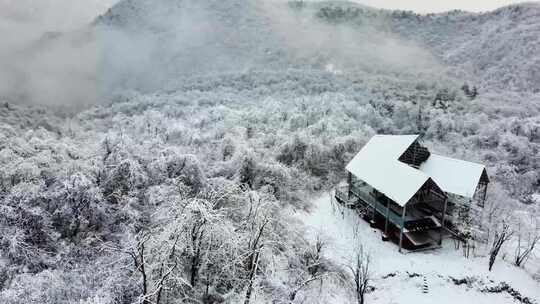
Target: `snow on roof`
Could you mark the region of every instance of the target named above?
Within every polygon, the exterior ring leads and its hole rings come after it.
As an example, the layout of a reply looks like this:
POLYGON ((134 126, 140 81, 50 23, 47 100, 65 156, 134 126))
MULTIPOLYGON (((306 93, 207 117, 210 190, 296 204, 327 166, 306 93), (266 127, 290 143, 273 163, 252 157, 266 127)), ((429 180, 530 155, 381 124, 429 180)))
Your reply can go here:
POLYGON ((391 199, 403 207, 412 197, 427 181, 430 177, 423 172, 413 168, 397 160, 418 137, 418 135, 375 135, 370 140, 351 161, 345 168, 351 173, 391 199))
POLYGON ((382 159, 392 159, 396 160, 418 139, 419 135, 374 135, 366 144, 359 153, 368 154, 374 157, 382 159))
POLYGON ((434 154, 431 154, 429 158, 424 162, 421 165, 419 169, 431 177, 439 186, 443 191, 470 198, 473 197, 476 190, 482 174, 485 169, 484 165, 466 161, 455 159, 434 154))
POLYGON ((464 197, 473 198, 482 175, 485 170, 485 166, 481 164, 455 159, 434 154, 430 154, 429 158, 420 165, 419 169, 414 168, 398 160, 403 153, 418 139, 419 135, 374 135, 346 167, 348 171, 403 207, 423 185, 430 179, 445 192, 459 195, 464 197))

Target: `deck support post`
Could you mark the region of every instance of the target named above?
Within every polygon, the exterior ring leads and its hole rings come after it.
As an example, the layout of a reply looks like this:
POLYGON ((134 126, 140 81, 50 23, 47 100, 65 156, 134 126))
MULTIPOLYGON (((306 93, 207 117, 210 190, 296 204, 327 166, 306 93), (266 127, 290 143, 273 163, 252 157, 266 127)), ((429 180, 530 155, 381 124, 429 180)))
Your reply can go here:
POLYGON ((439 239, 438 244, 441 245, 442 245, 442 241, 445 228, 445 219, 447 207, 448 198, 446 197, 444 200, 443 210, 441 220, 441 225, 439 239))
POLYGON ((375 225, 376 209, 375 204, 372 204, 372 216, 371 223, 370 223, 373 228, 375 225))
POLYGON ((404 227, 406 211, 406 206, 407 205, 403 206, 403 210, 401 218, 400 230, 399 243, 399 252, 402 253, 402 243, 403 239, 404 227))
POLYGON ((352 191, 352 173, 350 172, 348 172, 348 176, 347 180, 348 186, 348 199, 352 198, 351 197, 352 191))
POLYGON ((386 211, 385 222, 385 226, 384 233, 387 238, 388 236, 388 222, 389 214, 390 210, 389 209, 390 203, 388 199, 386 199, 386 211))

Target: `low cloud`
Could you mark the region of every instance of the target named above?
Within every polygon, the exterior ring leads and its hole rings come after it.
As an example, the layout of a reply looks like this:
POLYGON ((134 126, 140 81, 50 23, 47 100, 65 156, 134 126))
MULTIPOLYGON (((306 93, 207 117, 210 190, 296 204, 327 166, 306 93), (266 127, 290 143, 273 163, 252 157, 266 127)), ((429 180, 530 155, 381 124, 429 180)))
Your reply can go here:
POLYGON ((0 36, 3 40, 0 44, 0 98, 17 103, 23 102, 50 105, 71 104, 80 105, 93 102, 98 96, 99 89, 96 81, 97 63, 101 50, 93 35, 86 27, 92 20, 116 1, 110 0, 0 0, 0 36))
POLYGON ((300 60, 317 61, 313 63, 329 67, 333 70, 364 70, 395 73, 428 71, 441 68, 434 56, 424 48, 402 39, 397 35, 381 29, 385 27, 386 20, 382 17, 373 17, 368 21, 364 20, 360 23, 354 21, 348 22, 341 21, 333 22, 327 22, 321 18, 316 17, 317 11, 307 8, 294 10, 284 8, 289 5, 284 1, 275 0, 262 2, 264 8, 271 20, 275 31, 281 35, 294 56, 300 60))
POLYGON ((414 72, 432 69, 438 65, 429 52, 369 25, 360 26, 343 23, 326 23, 315 17, 313 10, 293 10, 283 1, 262 0, 198 1, 134 1, 119 8, 117 12, 99 22, 99 26, 88 26, 96 16, 106 11, 116 0, 39 0, 0 0, 0 35, 5 38, 0 46, 0 98, 10 101, 55 105, 83 106, 103 99, 104 94, 117 89, 133 89, 148 91, 162 88, 176 76, 210 73, 221 71, 276 68, 286 68, 292 66, 314 67, 336 72, 355 69, 382 72, 414 72))

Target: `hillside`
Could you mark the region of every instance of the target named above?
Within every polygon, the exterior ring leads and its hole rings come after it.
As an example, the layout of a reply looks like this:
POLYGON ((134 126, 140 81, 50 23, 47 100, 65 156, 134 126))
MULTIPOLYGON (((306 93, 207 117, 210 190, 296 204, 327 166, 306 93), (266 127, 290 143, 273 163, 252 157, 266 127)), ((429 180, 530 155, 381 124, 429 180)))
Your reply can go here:
MULTIPOLYGON (((417 15, 411 12, 377 10, 346 2, 327 2, 282 4, 253 1, 206 1, 200 2, 182 1, 147 3, 133 0, 121 2, 96 22, 130 33, 149 32, 144 38, 133 43, 148 42, 151 36, 163 46, 144 55, 159 58, 167 69, 177 68, 171 73, 192 72, 195 65, 197 73, 212 70, 240 70, 248 68, 271 69, 306 66, 325 69, 329 64, 339 69, 360 69, 379 72, 424 72, 436 70, 439 76, 446 66, 451 67, 451 74, 459 78, 470 78, 489 90, 507 90, 523 92, 538 92, 540 63, 537 55, 540 47, 540 4, 526 4, 510 6, 482 14, 457 11, 440 14, 417 15), (393 51, 400 48, 399 54, 393 51)), ((149 57, 144 62, 158 63, 149 57)))
POLYGON ((407 74, 414 78, 417 73, 428 73, 440 76, 442 68, 429 52, 388 32, 383 32, 372 26, 359 27, 348 24, 340 25, 327 22, 317 16, 318 7, 307 7, 278 2, 252 1, 161 1, 149 4, 144 1, 131 0, 122 2, 96 21, 97 28, 104 31, 104 44, 113 52, 104 59, 106 73, 114 75, 120 65, 130 65, 128 72, 118 75, 119 80, 133 79, 137 88, 145 88, 159 80, 155 87, 162 87, 163 83, 179 76, 204 74, 212 72, 233 72, 252 70, 270 70, 299 69, 365 71, 371 74, 407 74), (398 55, 393 52, 397 47, 402 51, 398 55), (126 60, 123 54, 129 54, 126 60))
MULTIPOLYGON (((464 302, 482 298, 482 287, 495 289, 504 281, 531 303, 537 303, 540 268, 537 248, 521 268, 511 264, 517 248, 538 231, 540 172, 540 95, 536 92, 534 52, 538 47, 536 5, 512 6, 481 15, 459 12, 424 16, 373 9, 345 2, 280 4, 259 1, 123 0, 95 21, 79 40, 77 33, 69 35, 77 47, 88 44, 99 50, 91 76, 103 91, 98 102, 76 112, 67 105, 54 108, 17 102, 17 95, 0 102, 0 303, 306 303, 355 302, 350 265, 335 250, 354 250, 358 243, 373 251, 373 280, 367 296, 368 303, 398 302, 397 292, 410 291, 408 299, 427 303, 457 292, 464 302), (497 231, 502 223, 512 222, 513 238, 505 244, 492 272, 488 272, 487 248, 493 241, 493 233, 477 240, 479 249, 467 260, 449 238, 439 253, 382 254, 392 243, 375 243, 380 237, 346 211, 346 222, 329 212, 325 193, 346 178, 345 165, 373 135, 418 133, 433 152, 485 164, 492 180, 481 226, 487 231, 497 231), (322 244, 312 230, 322 225, 335 244, 322 244), (420 276, 433 282, 432 293, 420 293, 420 276), (447 257, 457 269, 436 270, 447 257), (474 95, 462 87, 465 82, 479 91, 474 95), (420 262, 422 273, 409 278, 420 262), (353 233, 366 237, 350 240, 353 233), (397 264, 394 276, 387 276, 397 264)), ((513 303, 516 295, 489 293, 490 303, 513 303)), ((64 37, 57 33, 37 48, 50 48, 64 37)))
POLYGON ((540 4, 535 3, 504 7, 492 12, 480 14, 475 14, 456 11, 444 14, 417 16, 409 14, 392 14, 392 28, 404 37, 421 43, 427 46, 448 65, 456 66, 474 75, 483 81, 485 85, 491 88, 499 88, 504 90, 540 92, 540 58, 536 55, 540 53, 540 4))

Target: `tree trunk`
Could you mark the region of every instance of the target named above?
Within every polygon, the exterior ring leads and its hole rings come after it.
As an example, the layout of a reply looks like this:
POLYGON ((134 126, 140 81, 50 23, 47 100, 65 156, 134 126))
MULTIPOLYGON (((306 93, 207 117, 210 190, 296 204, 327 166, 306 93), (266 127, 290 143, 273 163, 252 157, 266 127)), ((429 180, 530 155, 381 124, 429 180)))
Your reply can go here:
POLYGON ((259 257, 259 253, 258 251, 255 255, 254 261, 253 261, 250 273, 249 278, 248 288, 246 294, 244 304, 249 304, 252 295, 254 278, 257 270, 257 268, 259 257))
POLYGON ((140 246, 140 253, 139 251, 140 257, 140 271, 142 275, 143 283, 143 300, 142 304, 151 304, 149 299, 148 298, 148 286, 147 277, 145 269, 144 250, 144 244, 143 242, 140 246))
POLYGON ((500 233, 495 233, 495 235, 492 247, 490 251, 489 266, 489 271, 491 271, 494 264, 497 256, 503 244, 508 240, 509 240, 513 233, 509 229, 509 225, 508 225, 504 223, 500 233))

